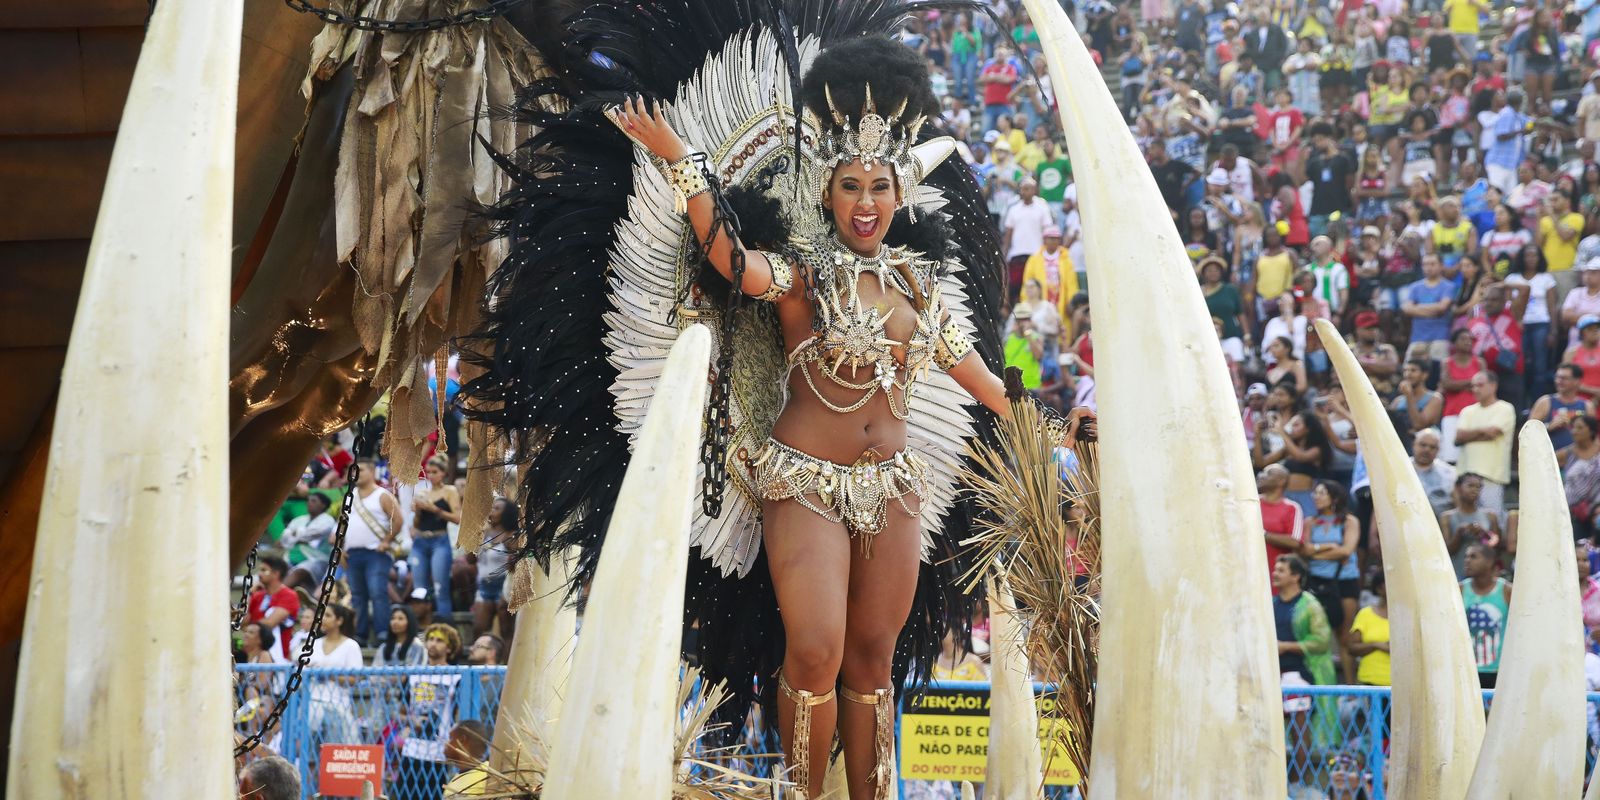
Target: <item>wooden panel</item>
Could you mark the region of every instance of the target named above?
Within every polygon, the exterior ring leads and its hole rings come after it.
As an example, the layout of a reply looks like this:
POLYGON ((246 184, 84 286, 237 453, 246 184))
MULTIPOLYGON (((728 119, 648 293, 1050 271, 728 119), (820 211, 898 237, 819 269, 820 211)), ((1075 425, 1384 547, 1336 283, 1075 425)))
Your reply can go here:
POLYGON ((86 239, 91 236, 113 144, 113 136, 108 134, 64 139, 26 138, 0 140, 0 241, 86 239))
POLYGON ((109 132, 117 130, 144 36, 143 28, 84 29, 79 32, 83 67, 82 105, 87 130, 93 132, 109 132))
POLYGON ((77 133, 86 130, 82 101, 83 67, 77 32, 68 30, 50 31, 28 31, 0 30, 0 107, 6 110, 0 117, 0 134, 77 133))
POLYGON ((0 451, 15 451, 20 449, 33 429, 40 414, 51 402, 58 386, 66 352, 66 346, 0 350, 0 375, 6 378, 0 381, 0 419, 6 423, 0 426, 0 451))
POLYGON ((88 244, 87 240, 63 240, 47 242, 0 242, 0 348, 64 346, 68 341, 87 256, 88 244))
POLYGON ((150 9, 149 0, 0 0, 0 25, 10 29, 116 27, 143 27, 150 9))

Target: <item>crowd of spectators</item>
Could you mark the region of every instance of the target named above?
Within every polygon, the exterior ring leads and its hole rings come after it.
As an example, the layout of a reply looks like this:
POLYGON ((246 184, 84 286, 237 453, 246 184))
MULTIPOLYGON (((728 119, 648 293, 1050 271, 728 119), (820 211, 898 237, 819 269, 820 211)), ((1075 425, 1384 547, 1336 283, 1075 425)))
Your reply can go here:
MULTIPOLYGON (((1242 0, 1063 0, 1124 113, 1191 261, 1227 360, 1259 481, 1284 671, 1309 683, 1388 683, 1388 629, 1380 550, 1362 446, 1314 320, 1333 323, 1387 406, 1430 498, 1457 573, 1483 684, 1493 686, 1515 568, 1517 530, 1515 440, 1522 420, 1545 421, 1556 447, 1570 504, 1589 649, 1600 637, 1600 561, 1592 550, 1600 506, 1600 161, 1599 3, 1589 0, 1242 0)), ((1047 403, 1095 406, 1092 321, 1076 187, 1039 38, 1017 2, 992 0, 995 16, 928 12, 907 26, 901 39, 927 56, 958 151, 974 171, 1003 236, 1009 314, 1003 334, 1005 359, 1047 403)), ((1600 656, 1590 653, 1591 688, 1600 688, 1600 656)))

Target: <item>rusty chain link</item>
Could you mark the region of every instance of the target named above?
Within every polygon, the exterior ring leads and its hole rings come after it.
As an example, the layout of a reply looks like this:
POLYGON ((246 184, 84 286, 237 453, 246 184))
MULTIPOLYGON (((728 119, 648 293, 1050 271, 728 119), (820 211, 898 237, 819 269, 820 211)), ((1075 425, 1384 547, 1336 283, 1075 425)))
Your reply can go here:
MULTIPOLYGON (((281 694, 274 699, 274 707, 258 729, 236 747, 235 757, 241 756, 257 747, 265 735, 272 730, 285 710, 289 699, 298 689, 314 651, 315 643, 319 637, 325 613, 336 583, 336 571, 343 553, 345 538, 356 495, 356 485, 359 472, 359 459, 353 459, 346 469, 346 484, 326 570, 317 604, 311 629, 305 639, 293 670, 281 694)), ((356 428, 351 454, 363 452, 370 420, 369 413, 356 428)), ((254 549, 249 560, 254 562, 254 549)))
POLYGON ((504 13, 509 9, 528 0, 486 0, 483 8, 471 9, 444 16, 414 20, 390 20, 356 14, 346 14, 331 8, 316 6, 306 0, 284 0, 285 4, 297 12, 312 14, 327 23, 345 26, 361 30, 388 33, 407 33, 431 31, 489 20, 504 13))

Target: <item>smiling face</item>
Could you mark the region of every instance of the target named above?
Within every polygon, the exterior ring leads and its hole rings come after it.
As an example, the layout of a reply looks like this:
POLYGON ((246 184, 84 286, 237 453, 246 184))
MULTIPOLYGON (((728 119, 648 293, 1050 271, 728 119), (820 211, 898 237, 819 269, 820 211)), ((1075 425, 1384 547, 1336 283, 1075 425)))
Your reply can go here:
POLYGON ((897 185, 891 168, 881 162, 875 163, 870 170, 857 159, 836 167, 823 201, 824 206, 832 216, 840 239, 851 250, 864 255, 876 255, 898 205, 897 185))

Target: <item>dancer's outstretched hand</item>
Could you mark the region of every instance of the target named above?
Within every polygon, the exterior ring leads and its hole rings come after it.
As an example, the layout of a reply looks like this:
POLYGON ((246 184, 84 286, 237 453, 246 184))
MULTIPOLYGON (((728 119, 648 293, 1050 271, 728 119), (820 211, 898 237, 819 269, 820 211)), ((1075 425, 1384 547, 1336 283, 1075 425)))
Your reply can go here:
POLYGON ((1065 440, 1063 444, 1069 447, 1076 441, 1092 442, 1097 441, 1097 417, 1094 411, 1084 406, 1079 406, 1072 409, 1068 414, 1068 425, 1065 440))
POLYGON ((631 139, 654 155, 669 162, 677 161, 688 154, 688 149, 682 140, 665 119, 659 103, 635 95, 607 112, 607 116, 631 139))

